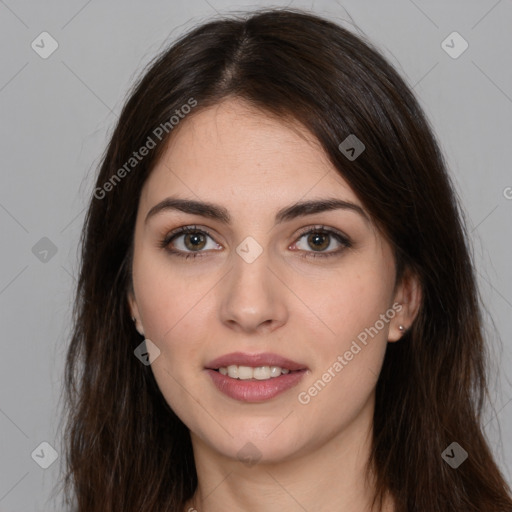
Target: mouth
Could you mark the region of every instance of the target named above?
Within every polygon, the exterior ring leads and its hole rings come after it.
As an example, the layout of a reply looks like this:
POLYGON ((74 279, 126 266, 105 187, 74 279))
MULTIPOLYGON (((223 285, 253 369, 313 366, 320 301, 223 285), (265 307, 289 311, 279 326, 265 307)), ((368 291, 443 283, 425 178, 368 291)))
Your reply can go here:
POLYGON ((207 364, 205 368, 218 390, 233 399, 246 402, 261 402, 272 398, 298 384, 308 369, 305 365, 275 354, 266 353, 262 354, 255 354, 231 353, 216 359, 207 364))

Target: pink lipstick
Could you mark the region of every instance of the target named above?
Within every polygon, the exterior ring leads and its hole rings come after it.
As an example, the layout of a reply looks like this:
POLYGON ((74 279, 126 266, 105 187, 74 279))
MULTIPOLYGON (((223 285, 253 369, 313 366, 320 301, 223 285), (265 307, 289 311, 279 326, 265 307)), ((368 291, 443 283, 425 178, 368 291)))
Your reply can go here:
POLYGON ((224 394, 236 400, 247 402, 260 402, 268 400, 297 385, 308 369, 305 365, 272 353, 248 354, 237 352, 222 356, 208 363, 205 368, 216 387, 224 394))

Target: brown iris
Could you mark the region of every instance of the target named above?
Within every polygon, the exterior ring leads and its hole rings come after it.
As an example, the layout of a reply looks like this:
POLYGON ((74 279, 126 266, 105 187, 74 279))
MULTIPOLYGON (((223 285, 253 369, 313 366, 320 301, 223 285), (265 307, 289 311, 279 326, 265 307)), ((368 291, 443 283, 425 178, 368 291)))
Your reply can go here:
POLYGON ((199 250, 203 248, 206 242, 206 239, 205 235, 199 232, 192 233, 186 233, 184 236, 184 242, 187 249, 192 250, 199 250), (192 243, 186 243, 189 239, 192 243))
POLYGON ((312 243, 315 250, 320 250, 324 249, 329 246, 329 236, 328 234, 318 233, 313 233, 308 236, 308 243, 312 243), (323 239, 324 243, 320 245, 317 243, 323 239))

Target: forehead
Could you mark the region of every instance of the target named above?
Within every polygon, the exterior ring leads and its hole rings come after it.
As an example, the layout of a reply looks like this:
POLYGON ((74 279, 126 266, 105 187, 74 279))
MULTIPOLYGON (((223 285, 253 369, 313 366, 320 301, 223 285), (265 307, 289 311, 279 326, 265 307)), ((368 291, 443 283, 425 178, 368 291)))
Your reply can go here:
POLYGON ((171 193, 197 199, 222 201, 226 204, 275 210, 276 206, 321 195, 334 196, 360 204, 353 191, 332 164, 316 138, 299 123, 277 118, 240 100, 231 99, 199 111, 181 121, 179 126, 172 133, 164 152, 146 182, 141 197, 148 207, 171 193))

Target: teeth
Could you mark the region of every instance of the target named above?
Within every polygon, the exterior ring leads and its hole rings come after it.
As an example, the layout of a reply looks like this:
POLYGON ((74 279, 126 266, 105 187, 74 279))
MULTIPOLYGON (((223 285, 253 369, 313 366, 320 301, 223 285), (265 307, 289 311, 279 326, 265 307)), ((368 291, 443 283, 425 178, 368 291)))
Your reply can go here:
POLYGON ((261 380, 265 380, 278 377, 283 374, 288 374, 291 370, 275 366, 262 366, 253 368, 248 366, 231 365, 227 367, 221 367, 217 370, 223 375, 227 375, 232 378, 237 378, 241 380, 247 380, 252 379, 261 380))
POLYGON ((281 375, 282 370, 281 368, 276 366, 272 366, 271 368, 270 366, 270 377, 277 377, 281 375))
POLYGON ((253 373, 253 378, 257 379, 258 380, 262 380, 269 379, 271 376, 271 368, 268 366, 264 366, 262 367, 258 367, 254 368, 253 373))
MULTIPOLYGON (((240 379, 243 380, 250 379, 254 377, 254 373, 253 368, 244 366, 238 366, 238 371, 236 376, 240 379)), ((232 377, 231 373, 229 370, 230 367, 228 367, 228 374, 231 378, 232 377)))
POLYGON ((238 366, 236 365, 231 365, 227 367, 228 376, 232 378, 238 378, 238 366))

